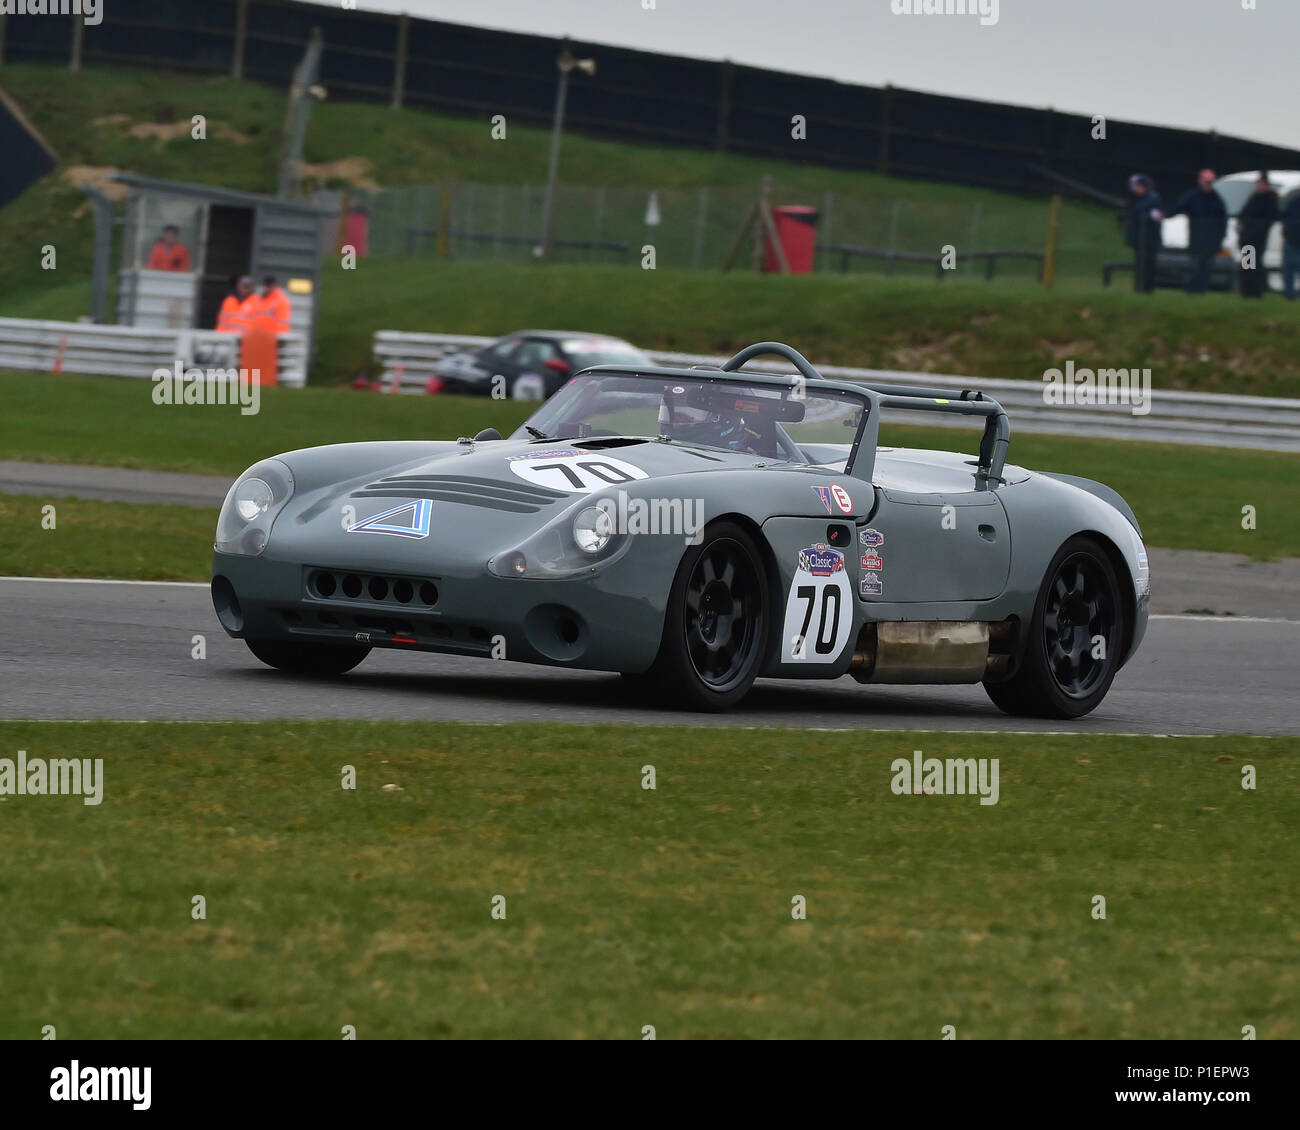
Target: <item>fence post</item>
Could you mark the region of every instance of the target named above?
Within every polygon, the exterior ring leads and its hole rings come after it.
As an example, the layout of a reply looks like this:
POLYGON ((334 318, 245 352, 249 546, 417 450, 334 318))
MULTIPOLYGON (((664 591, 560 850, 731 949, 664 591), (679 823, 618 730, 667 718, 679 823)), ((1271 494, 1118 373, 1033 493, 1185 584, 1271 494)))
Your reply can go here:
POLYGON ((881 125, 880 130, 881 134, 877 162, 878 171, 886 175, 889 171, 890 153, 890 134, 892 107, 894 92, 892 85, 886 84, 883 93, 881 125))
POLYGON ((243 76, 245 45, 247 29, 247 20, 249 0, 238 0, 236 15, 232 62, 231 77, 236 80, 242 80, 243 76))
POLYGON ((450 184, 448 184, 443 186, 440 206, 438 256, 444 259, 448 257, 448 241, 451 219, 452 192, 450 184))
POLYGON ((1062 198, 1059 194, 1052 197, 1044 259, 1043 263, 1042 284, 1045 288, 1051 288, 1054 283, 1062 198))
MULTIPOLYGON (((506 185, 499 185, 497 192, 497 212, 496 233, 498 237, 505 236, 505 207, 506 185)), ((499 240, 493 244, 493 259, 500 258, 501 244, 499 240)))
POLYGON ((693 269, 699 269, 701 263, 705 228, 707 219, 709 189, 707 185, 700 188, 692 263, 693 269))
MULTIPOLYGON (((598 243, 601 238, 604 216, 606 191, 605 186, 597 188, 596 200, 594 241, 598 243)), ((589 255, 589 261, 594 260, 598 261, 599 250, 593 247, 589 255)))
POLYGON ((84 27, 84 16, 74 16, 72 20, 72 32, 69 67, 71 72, 79 72, 82 67, 82 62, 84 27))
POLYGON ((731 111, 732 90, 734 79, 734 63, 727 58, 721 63, 719 98, 715 131, 714 148, 716 152, 725 152, 727 148, 729 123, 731 111))
POLYGON ((397 41, 395 53, 393 88, 391 109, 401 109, 403 105, 406 75, 410 16, 403 12, 398 18, 397 41))
POLYGON ((832 216, 833 194, 832 190, 826 190, 824 200, 824 221, 822 228, 824 235, 823 243, 829 245, 833 243, 832 236, 832 216))
POLYGON ((466 200, 465 210, 466 214, 464 226, 466 238, 461 247, 461 254, 473 255, 476 244, 474 238, 474 207, 475 185, 471 181, 465 186, 466 200))
POLYGON ((969 246, 967 250, 967 255, 973 255, 977 249, 977 238, 982 216, 983 205, 982 201, 978 201, 973 205, 969 241, 969 246))

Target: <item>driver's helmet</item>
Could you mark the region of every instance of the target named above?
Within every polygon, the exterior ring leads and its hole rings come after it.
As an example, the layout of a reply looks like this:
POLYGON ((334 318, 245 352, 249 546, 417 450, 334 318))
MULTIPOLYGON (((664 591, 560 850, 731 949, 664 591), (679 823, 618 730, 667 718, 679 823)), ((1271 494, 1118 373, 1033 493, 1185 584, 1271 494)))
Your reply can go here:
POLYGON ((716 446, 741 450, 749 446, 753 438, 747 435, 745 418, 737 414, 711 414, 706 429, 711 435, 716 446))

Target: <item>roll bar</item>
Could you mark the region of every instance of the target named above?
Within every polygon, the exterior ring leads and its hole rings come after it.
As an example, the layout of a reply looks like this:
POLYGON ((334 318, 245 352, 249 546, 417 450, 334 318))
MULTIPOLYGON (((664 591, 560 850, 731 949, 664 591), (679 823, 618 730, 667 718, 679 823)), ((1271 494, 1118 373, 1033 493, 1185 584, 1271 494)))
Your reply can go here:
POLYGON ((781 356, 792 362, 804 377, 810 380, 824 380, 822 374, 801 354, 790 346, 777 342, 760 342, 747 347, 722 364, 722 371, 733 372, 741 368, 745 362, 755 357, 768 354, 781 356))
MULTIPOLYGON (((1011 433, 1009 417, 998 401, 978 391, 967 389, 954 396, 951 389, 861 381, 853 381, 855 385, 868 391, 876 408, 869 429, 872 452, 878 442, 879 408, 892 408, 983 416, 986 422, 980 445, 976 482, 979 489, 989 489, 1002 481, 1011 433)), ((725 362, 721 371, 734 373, 752 358, 763 355, 777 355, 791 362, 807 380, 821 381, 826 378, 800 353, 786 344, 768 341, 750 345, 725 362)))

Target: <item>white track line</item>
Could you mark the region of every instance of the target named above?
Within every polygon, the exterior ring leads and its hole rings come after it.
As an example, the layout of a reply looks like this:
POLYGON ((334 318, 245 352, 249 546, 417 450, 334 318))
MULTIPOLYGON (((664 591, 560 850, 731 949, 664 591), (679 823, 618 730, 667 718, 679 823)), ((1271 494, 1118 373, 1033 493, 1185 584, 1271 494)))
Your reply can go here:
POLYGON ((0 576, 0 582, 14 581, 53 584, 87 584, 110 585, 145 585, 207 589, 211 586, 206 582, 148 581, 99 578, 49 578, 22 576, 0 576))
POLYGON ((1150 619, 1155 620, 1170 620, 1200 622, 1233 623, 1300 624, 1300 620, 1232 615, 1178 614, 1151 614, 1150 619))

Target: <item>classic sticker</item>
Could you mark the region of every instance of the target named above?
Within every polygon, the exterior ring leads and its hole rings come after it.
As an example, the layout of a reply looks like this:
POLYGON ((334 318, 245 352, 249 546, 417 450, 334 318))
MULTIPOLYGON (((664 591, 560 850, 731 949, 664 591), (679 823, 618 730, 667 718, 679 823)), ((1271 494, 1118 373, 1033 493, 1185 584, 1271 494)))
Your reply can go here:
POLYGON ((850 641, 852 630, 852 591, 843 554, 822 542, 800 550, 795 575, 788 595, 783 628, 783 657, 786 661, 833 664, 850 641))
POLYGON ((885 539, 883 534, 873 528, 868 528, 860 531, 860 539, 861 543, 864 548, 876 548, 883 545, 885 539))
POLYGON ((860 578, 860 594, 864 597, 883 595, 883 580, 879 574, 867 573, 860 578))
POLYGON ((536 485, 572 493, 587 493, 647 478, 648 473, 633 464, 598 453, 584 452, 574 449, 555 449, 510 458, 507 465, 514 474, 536 485))
POLYGON ((799 555, 799 569, 810 573, 815 577, 828 577, 845 568, 844 554, 831 548, 823 542, 816 545, 801 551, 799 555))
POLYGON ((883 568, 883 559, 879 554, 869 553, 861 557, 861 565, 864 570, 880 572, 883 568))

